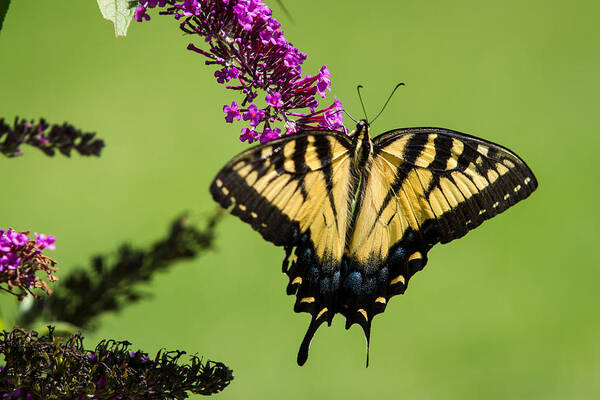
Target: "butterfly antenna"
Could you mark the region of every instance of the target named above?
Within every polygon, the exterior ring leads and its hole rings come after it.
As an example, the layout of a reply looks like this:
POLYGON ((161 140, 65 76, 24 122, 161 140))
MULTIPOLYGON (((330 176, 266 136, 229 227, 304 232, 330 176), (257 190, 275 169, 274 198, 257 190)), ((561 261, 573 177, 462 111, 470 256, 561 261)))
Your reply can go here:
POLYGON ((368 119, 366 111, 363 100, 362 98, 360 89, 364 88, 363 87, 362 85, 358 85, 357 88, 357 90, 361 105, 365 116, 365 120, 368 121, 368 119))
POLYGON ((387 100, 383 106, 381 110, 373 120, 371 123, 374 123, 376 119, 380 116, 385 109, 387 105, 391 99, 398 88, 405 85, 404 83, 398 83, 393 90, 389 96, 387 100))
POLYGON ((346 110, 342 110, 353 122, 357 123, 357 120, 352 117, 346 110))

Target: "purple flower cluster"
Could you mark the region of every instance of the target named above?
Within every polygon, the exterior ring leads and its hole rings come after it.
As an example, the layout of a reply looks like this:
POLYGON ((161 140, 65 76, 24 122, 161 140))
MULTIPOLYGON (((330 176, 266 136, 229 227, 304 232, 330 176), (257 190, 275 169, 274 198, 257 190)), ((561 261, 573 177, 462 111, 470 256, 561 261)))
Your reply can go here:
POLYGON ((241 140, 251 143, 255 141, 267 142, 281 136, 281 129, 272 126, 277 123, 282 123, 287 135, 304 129, 337 130, 344 133, 341 102, 336 99, 330 106, 318 110, 319 104, 316 95, 325 98, 331 86, 330 71, 324 65, 315 76, 302 76, 302 65, 308 56, 296 48, 285 38, 278 22, 272 15, 271 10, 260 0, 139 0, 139 5, 135 12, 136 21, 150 20, 147 9, 158 7, 168 7, 160 14, 168 14, 182 20, 180 27, 185 33, 201 35, 207 44, 208 50, 201 49, 190 43, 187 48, 207 57, 206 65, 218 64, 221 68, 214 73, 218 83, 226 84, 228 89, 240 91, 244 96, 241 105, 234 101, 223 107, 226 122, 245 120, 250 126, 242 129, 241 140), (259 90, 265 92, 264 104, 260 106, 253 103, 258 100, 259 90), (309 112, 301 112, 308 108, 309 112))
POLYGON ((55 250, 55 236, 35 233, 35 240, 29 238, 28 232, 17 232, 12 229, 0 229, 0 289, 15 295, 21 299, 28 293, 37 296, 31 291, 36 288, 41 289, 49 294, 51 291, 46 282, 36 276, 37 271, 45 272, 49 281, 52 282, 58 279, 51 274, 57 271, 55 267, 56 262, 41 253, 43 249, 55 250), (15 289, 19 289, 18 293, 15 289))

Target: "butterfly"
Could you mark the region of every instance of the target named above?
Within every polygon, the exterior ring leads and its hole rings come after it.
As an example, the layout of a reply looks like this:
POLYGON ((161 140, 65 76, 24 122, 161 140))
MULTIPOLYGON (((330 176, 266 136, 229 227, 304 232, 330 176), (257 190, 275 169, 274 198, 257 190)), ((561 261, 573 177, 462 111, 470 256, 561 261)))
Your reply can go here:
POLYGON ((209 190, 218 203, 258 231, 266 240, 285 249, 283 271, 289 278, 287 293, 296 296, 294 311, 310 313, 311 319, 296 360, 300 366, 306 362, 310 344, 319 326, 326 322, 330 325, 336 312, 346 317, 346 329, 356 323, 362 327, 367 343, 367 366, 371 324, 374 316, 384 311, 392 296, 404 293, 412 276, 427 264, 427 252, 437 243, 446 243, 463 236, 470 230, 529 196, 537 187, 537 179, 523 160, 506 148, 482 139, 447 129, 419 127, 392 130, 370 139, 368 122, 361 120, 349 136, 335 131, 312 130, 286 136, 252 148, 233 158, 217 175, 209 190))

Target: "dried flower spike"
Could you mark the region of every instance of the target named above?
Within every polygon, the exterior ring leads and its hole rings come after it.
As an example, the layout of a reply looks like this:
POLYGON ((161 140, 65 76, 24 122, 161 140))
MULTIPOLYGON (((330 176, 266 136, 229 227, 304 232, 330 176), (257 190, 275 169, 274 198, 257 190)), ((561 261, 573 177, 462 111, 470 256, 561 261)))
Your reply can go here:
POLYGON ((187 364, 179 364, 185 351, 159 351, 152 360, 147 353, 139 351, 132 352, 128 341, 102 340, 94 350, 86 350, 83 345, 83 337, 78 333, 64 340, 53 335, 53 328, 49 326, 49 335, 39 337, 37 333, 18 329, 8 332, 0 332, 0 353, 4 358, 4 365, 0 367, 0 399, 108 399, 112 400, 141 399, 164 400, 189 398, 188 392, 206 395, 217 393, 223 390, 233 378, 232 371, 222 363, 202 360, 193 355, 187 364))
POLYGON ((318 110, 319 104, 316 96, 325 97, 331 86, 330 71, 324 65, 315 76, 302 76, 302 65, 308 56, 296 48, 285 38, 279 22, 273 17, 270 9, 260 0, 187 0, 183 1, 161 0, 148 1, 140 0, 134 16, 137 21, 150 20, 147 8, 166 7, 160 14, 172 15, 181 22, 180 27, 185 33, 202 36, 209 49, 203 50, 191 42, 187 48, 208 58, 206 65, 217 65, 222 67, 214 73, 218 83, 226 84, 228 89, 240 91, 244 96, 240 106, 235 101, 223 107, 226 122, 231 123, 242 118, 251 128, 243 128, 240 140, 251 143, 255 141, 266 142, 281 136, 281 129, 271 126, 280 122, 287 135, 305 129, 323 129, 344 131, 341 103, 337 99, 328 107, 318 110), (259 100, 259 91, 265 92, 264 103, 253 104, 259 100))
POLYGON ((60 125, 56 124, 50 125, 42 118, 39 122, 29 121, 16 117, 12 127, 5 123, 3 118, 0 118, 0 152, 8 157, 17 157, 23 154, 20 147, 23 143, 38 148, 49 156, 53 156, 57 150, 64 155, 69 156, 73 149, 83 156, 88 156, 92 155, 99 156, 101 151, 104 146, 104 142, 100 139, 95 139, 95 133, 85 133, 71 125, 67 123, 60 125))
MULTIPOLYGON (((199 256, 213 247, 216 224, 224 214, 219 210, 208 218, 206 227, 199 229, 188 221, 185 215, 176 218, 171 224, 168 234, 158 240, 147 248, 135 248, 127 244, 122 245, 115 254, 97 255, 91 259, 91 268, 76 268, 71 270, 69 274, 61 278, 60 284, 56 285, 54 295, 36 300, 27 311, 20 313, 18 326, 31 326, 38 320, 66 322, 85 329, 94 329, 99 316, 108 311, 119 311, 125 306, 146 297, 137 287, 142 283, 147 283, 157 272, 170 268, 179 261, 199 256)), ((51 245, 41 234, 37 240, 51 245)))
POLYGON ((53 293, 45 281, 36 276, 36 272, 41 271, 46 274, 48 281, 52 282, 58 279, 53 275, 57 270, 55 261, 41 253, 44 249, 55 250, 55 236, 35 233, 35 240, 28 238, 28 232, 17 232, 12 229, 0 229, 0 289, 17 296, 20 300, 29 293, 36 297, 38 296, 32 289, 41 289, 48 294, 53 293))

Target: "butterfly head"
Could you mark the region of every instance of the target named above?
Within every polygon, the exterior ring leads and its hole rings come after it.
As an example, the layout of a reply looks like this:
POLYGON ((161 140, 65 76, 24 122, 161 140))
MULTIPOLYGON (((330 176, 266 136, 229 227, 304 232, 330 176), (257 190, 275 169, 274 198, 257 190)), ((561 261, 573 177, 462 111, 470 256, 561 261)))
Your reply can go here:
POLYGON ((368 138, 368 133, 370 125, 369 124, 366 119, 362 119, 357 122, 355 130, 353 130, 350 134, 351 137, 356 140, 359 136, 360 137, 362 138, 365 134, 368 138))

